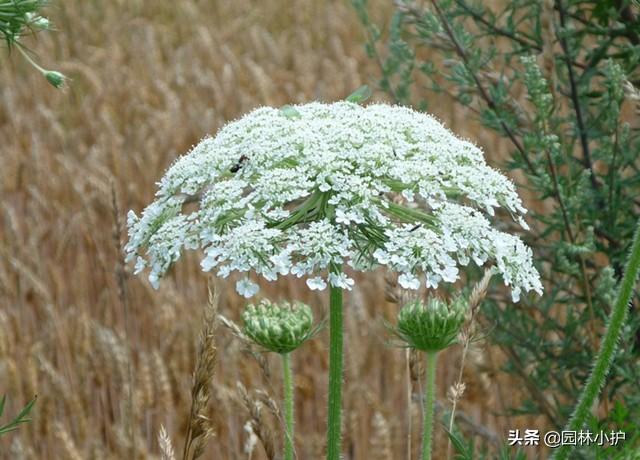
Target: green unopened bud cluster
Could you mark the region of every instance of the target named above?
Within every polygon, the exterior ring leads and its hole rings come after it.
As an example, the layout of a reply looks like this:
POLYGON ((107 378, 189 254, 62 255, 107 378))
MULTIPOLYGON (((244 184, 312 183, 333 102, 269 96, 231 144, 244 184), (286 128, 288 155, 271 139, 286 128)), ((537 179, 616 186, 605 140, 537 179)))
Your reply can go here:
POLYGON ((433 297, 426 304, 420 300, 413 301, 405 305, 398 314, 397 335, 405 341, 409 346, 418 350, 429 352, 439 351, 446 348, 455 343, 461 327, 464 322, 467 306, 465 299, 461 298, 448 302, 433 297))
POLYGON ((257 305, 248 305, 242 315, 244 323, 244 333, 253 341, 267 350, 282 354, 288 353, 296 349, 314 333, 312 311, 308 305, 298 302, 292 303, 288 302, 272 303, 267 300, 263 300, 257 305))

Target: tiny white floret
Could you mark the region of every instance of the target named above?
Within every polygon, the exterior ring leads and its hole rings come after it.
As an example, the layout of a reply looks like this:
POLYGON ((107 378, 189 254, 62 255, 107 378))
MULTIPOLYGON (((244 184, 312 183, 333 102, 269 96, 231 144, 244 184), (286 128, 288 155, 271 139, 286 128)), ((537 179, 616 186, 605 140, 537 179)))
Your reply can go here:
POLYGON ((320 277, 315 277, 313 278, 307 279, 306 283, 308 287, 312 290, 324 290, 327 286, 326 282, 320 277))
POLYGON ((236 291, 245 298, 249 298, 253 296, 258 293, 259 289, 258 285, 247 278, 243 278, 236 282, 236 291))

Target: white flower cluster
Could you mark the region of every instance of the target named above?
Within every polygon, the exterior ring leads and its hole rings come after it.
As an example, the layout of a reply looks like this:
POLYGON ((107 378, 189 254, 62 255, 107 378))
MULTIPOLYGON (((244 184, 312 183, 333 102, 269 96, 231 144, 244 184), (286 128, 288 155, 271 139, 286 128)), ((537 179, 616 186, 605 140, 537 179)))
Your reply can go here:
MULTIPOLYGON (((418 289, 424 279, 428 287, 436 287, 440 281, 455 282, 459 275, 458 266, 474 261, 479 266, 493 259, 516 301, 522 291, 543 291, 538 274, 533 266, 531 251, 517 237, 492 228, 484 213, 494 216, 494 208, 504 207, 525 229, 524 209, 511 181, 487 165, 479 148, 458 138, 430 116, 406 108, 379 104, 363 107, 347 101, 330 104, 313 103, 280 109, 263 107, 224 127, 215 138, 206 138, 188 154, 180 158, 161 180, 156 198, 139 217, 129 212, 128 259, 137 259, 136 271, 150 267, 150 281, 156 286, 160 276, 179 258, 182 249, 203 249, 202 269, 206 271, 216 270, 218 276, 226 277, 232 272, 254 272, 271 281, 283 274, 306 278, 310 289, 324 289, 328 284, 349 289, 355 282, 337 268, 346 263, 356 270, 368 270, 382 264, 400 273, 399 281, 405 288, 418 289), (192 201, 198 204, 196 210, 184 206, 192 201)), ((238 291, 249 298, 257 292, 256 285, 246 277, 237 283, 238 291)))

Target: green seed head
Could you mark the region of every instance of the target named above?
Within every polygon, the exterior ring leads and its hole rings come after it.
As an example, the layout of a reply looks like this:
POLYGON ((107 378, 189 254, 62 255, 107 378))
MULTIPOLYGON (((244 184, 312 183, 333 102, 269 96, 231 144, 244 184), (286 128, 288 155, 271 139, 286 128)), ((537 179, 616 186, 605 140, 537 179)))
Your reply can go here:
POLYGON ((45 77, 50 84, 57 88, 62 88, 67 79, 65 75, 59 72, 55 71, 45 71, 44 73, 45 77))
POLYGON ((461 327, 464 322, 467 309, 467 302, 461 297, 449 303, 437 298, 431 298, 426 304, 419 300, 412 301, 404 306, 398 314, 397 335, 411 347, 423 351, 439 351, 446 348, 455 343, 461 327))
POLYGON ((244 333, 257 344, 270 351, 283 354, 293 351, 314 334, 312 311, 308 305, 299 302, 291 303, 285 301, 275 304, 263 299, 258 305, 248 305, 242 315, 244 323, 244 333))

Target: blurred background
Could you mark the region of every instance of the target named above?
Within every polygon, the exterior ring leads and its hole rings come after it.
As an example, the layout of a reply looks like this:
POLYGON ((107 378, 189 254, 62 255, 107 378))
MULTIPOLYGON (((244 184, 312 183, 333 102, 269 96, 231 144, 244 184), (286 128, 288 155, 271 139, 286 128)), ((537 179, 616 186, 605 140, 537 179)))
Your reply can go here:
MULTIPOLYGON (((190 412, 192 375, 208 285, 194 254, 184 256, 157 291, 121 263, 127 210, 140 211, 153 197, 156 182, 171 163, 203 137, 257 106, 343 99, 365 82, 375 87, 379 66, 364 53, 365 33, 352 6, 343 1, 192 1, 122 0, 111 2, 55 1, 45 12, 59 30, 27 39, 24 43, 36 50, 41 64, 57 68, 71 79, 65 91, 56 91, 16 53, 0 53, 0 391, 8 396, 6 413, 14 414, 36 394, 38 398, 30 422, 11 435, 0 438, 0 459, 85 459, 160 458, 157 437, 162 424, 180 453, 190 412)), ((378 273, 358 279, 355 289, 346 296, 346 348, 344 450, 346 459, 368 460, 406 458, 409 432, 416 456, 420 440, 419 359, 386 345, 387 336, 379 318, 393 319, 398 306, 388 294, 395 282, 378 273)), ((236 387, 239 381, 258 402, 263 391, 277 401, 281 392, 279 361, 269 355, 258 361, 222 326, 217 333, 218 356, 209 414, 215 431, 203 459, 267 458, 261 441, 251 448, 252 434, 245 428, 252 416, 236 387)), ((509 428, 545 428, 545 420, 531 416, 502 415, 520 399, 522 385, 497 372, 505 358, 498 349, 480 341, 472 347, 463 377, 468 389, 459 404, 461 427, 483 444, 503 441, 509 428)), ((325 436, 327 381, 327 335, 326 330, 295 354, 298 459, 321 459, 325 436)), ((429 109, 452 130, 484 147, 489 163, 499 162, 506 150, 506 141, 472 121, 468 111, 442 96, 432 96, 429 109)), ((308 301, 319 319, 325 315, 327 296, 310 294, 303 284, 293 281, 261 286, 266 296, 308 301)), ((452 348, 440 361, 438 400, 447 407, 446 390, 457 378, 460 349, 452 348)), ((233 279, 220 284, 220 313, 237 322, 244 299, 236 296, 233 279)), ((261 437, 271 436, 279 444, 279 419, 263 404, 261 437)), ((393 10, 388 1, 369 1, 371 16, 384 24, 393 10)), ((442 430, 436 430, 436 453, 447 445, 442 430)), ((543 206, 525 193, 526 206, 543 206)), ((390 100, 382 92, 374 91, 373 100, 390 100)))

